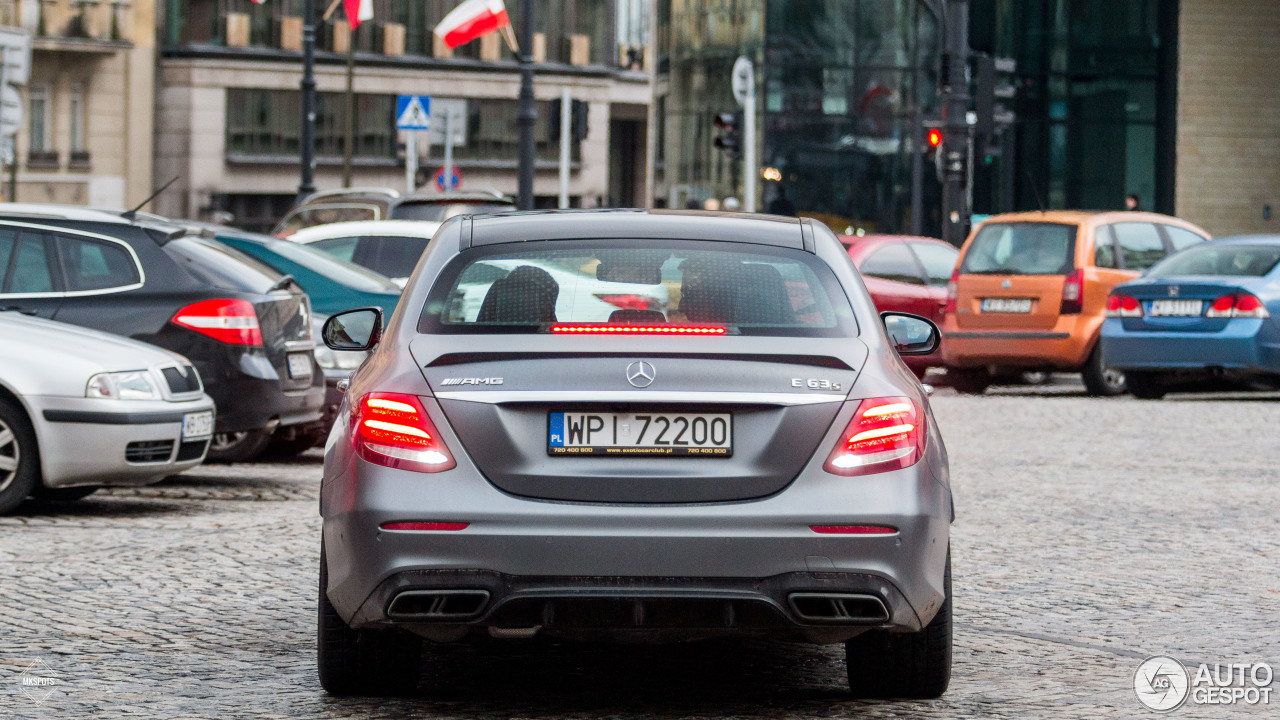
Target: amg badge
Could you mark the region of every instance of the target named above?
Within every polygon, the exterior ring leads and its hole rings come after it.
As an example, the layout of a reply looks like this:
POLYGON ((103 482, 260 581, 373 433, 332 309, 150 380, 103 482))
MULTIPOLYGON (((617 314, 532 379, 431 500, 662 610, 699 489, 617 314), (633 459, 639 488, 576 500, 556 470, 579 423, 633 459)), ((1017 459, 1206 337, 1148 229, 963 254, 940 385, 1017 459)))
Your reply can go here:
POLYGON ((824 379, 814 379, 792 378, 790 382, 792 387, 813 389, 818 390, 841 390, 841 384, 824 379))
POLYGON ((487 378, 446 378, 442 381, 442 385, 446 386, 459 385, 503 385, 503 378, 499 377, 489 377, 487 378))

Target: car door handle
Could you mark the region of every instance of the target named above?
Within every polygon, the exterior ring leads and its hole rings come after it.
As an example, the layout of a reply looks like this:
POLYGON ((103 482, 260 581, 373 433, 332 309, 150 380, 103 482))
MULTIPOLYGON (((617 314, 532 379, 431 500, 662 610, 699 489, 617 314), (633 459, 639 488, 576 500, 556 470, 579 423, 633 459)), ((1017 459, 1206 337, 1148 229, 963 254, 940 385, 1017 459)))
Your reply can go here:
POLYGON ((27 316, 37 316, 38 312, 34 309, 19 307, 21 306, 7 306, 3 307, 0 307, 0 312, 14 311, 27 316))

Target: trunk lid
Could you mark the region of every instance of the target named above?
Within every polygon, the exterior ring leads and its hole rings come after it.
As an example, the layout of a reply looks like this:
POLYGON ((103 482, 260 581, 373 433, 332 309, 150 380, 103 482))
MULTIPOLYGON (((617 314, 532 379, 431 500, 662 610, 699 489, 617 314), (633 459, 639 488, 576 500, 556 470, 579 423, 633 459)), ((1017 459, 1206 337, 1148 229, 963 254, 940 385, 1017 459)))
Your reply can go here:
MULTIPOLYGON (((745 500, 779 492, 813 459, 857 376, 867 351, 861 343, 848 339, 845 360, 825 355, 708 355, 657 353, 484 352, 445 356, 419 364, 444 414, 468 455, 491 483, 515 495, 562 501, 641 503, 679 503, 745 500), (730 416, 732 452, 729 456, 551 455, 548 450, 553 413, 590 414, 608 419, 607 412, 622 416, 672 414, 730 416), (638 362, 648 363, 649 384, 638 389, 627 378, 638 362), (858 362, 847 362, 847 355, 858 355, 858 362)), ((420 337, 411 346, 416 359, 430 358, 429 340, 420 337)))
POLYGON ((1205 313, 1215 301, 1224 296, 1240 293, 1254 293, 1247 287, 1248 281, 1257 278, 1185 277, 1169 277, 1130 284, 1118 289, 1115 294, 1132 296, 1141 303, 1143 313, 1142 317, 1122 318, 1125 331, 1219 332, 1225 328, 1231 318, 1217 317, 1205 317, 1205 313))
POLYGON ((264 347, 268 358, 280 377, 283 388, 287 390, 300 390, 311 386, 313 375, 317 370, 313 359, 314 341, 312 335, 309 299, 295 284, 286 290, 276 291, 258 298, 253 303, 258 316, 264 347))
POLYGON ((956 324, 964 330, 1049 329, 1055 327, 1060 314, 1066 277, 1076 269, 1076 225, 1050 222, 987 222, 967 244, 958 270, 956 324))

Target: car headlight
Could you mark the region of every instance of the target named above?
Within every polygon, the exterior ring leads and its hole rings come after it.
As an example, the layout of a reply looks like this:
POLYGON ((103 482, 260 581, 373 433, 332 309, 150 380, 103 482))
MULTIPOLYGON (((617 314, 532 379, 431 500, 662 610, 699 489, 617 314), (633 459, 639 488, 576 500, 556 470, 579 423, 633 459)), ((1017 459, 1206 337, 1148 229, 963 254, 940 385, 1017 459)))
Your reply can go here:
POLYGON ((320 345, 315 348, 314 355, 317 362, 322 368, 331 369, 353 370, 359 367, 365 360, 367 353, 362 351, 334 351, 326 346, 320 345))
POLYGON ((127 371, 123 372, 103 373, 94 375, 89 379, 86 390, 86 397, 91 398, 129 400, 150 400, 161 399, 161 395, 146 371, 127 371))

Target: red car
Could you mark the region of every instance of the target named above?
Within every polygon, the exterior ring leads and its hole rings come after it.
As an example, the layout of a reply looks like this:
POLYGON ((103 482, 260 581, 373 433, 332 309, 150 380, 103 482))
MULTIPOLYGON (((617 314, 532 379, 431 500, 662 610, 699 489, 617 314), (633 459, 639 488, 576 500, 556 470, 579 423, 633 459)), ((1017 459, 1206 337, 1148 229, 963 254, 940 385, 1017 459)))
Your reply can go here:
MULTIPOLYGON (((894 235, 844 235, 839 237, 860 272, 878 310, 907 312, 927 318, 941 326, 944 316, 947 287, 959 253, 958 248, 939 240, 921 237, 894 235)), ((927 368, 943 366, 940 352, 924 356, 909 356, 904 358, 910 368, 922 378, 927 368)))

